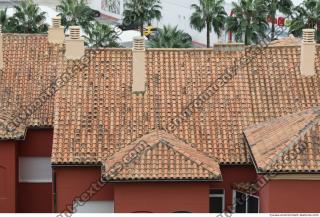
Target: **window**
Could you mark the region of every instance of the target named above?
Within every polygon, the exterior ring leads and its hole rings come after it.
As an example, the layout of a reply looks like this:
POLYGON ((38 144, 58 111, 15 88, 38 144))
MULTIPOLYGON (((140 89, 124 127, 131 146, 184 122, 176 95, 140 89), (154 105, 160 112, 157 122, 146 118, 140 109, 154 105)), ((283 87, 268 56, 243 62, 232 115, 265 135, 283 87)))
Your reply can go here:
POLYGON ((236 191, 233 192, 233 196, 234 212, 237 213, 259 213, 259 197, 252 195, 247 194, 242 192, 236 191))
POLYGON ((209 205, 209 212, 212 213, 223 213, 224 209, 225 203, 224 189, 212 189, 210 190, 209 205))
POLYGON ((114 202, 112 201, 88 201, 86 202, 74 202, 74 213, 113 213, 114 211, 114 202), (80 204, 82 205, 79 205, 80 204))
POLYGON ((42 157, 20 157, 19 160, 19 182, 41 183, 48 183, 52 182, 52 173, 51 162, 50 158, 42 157))

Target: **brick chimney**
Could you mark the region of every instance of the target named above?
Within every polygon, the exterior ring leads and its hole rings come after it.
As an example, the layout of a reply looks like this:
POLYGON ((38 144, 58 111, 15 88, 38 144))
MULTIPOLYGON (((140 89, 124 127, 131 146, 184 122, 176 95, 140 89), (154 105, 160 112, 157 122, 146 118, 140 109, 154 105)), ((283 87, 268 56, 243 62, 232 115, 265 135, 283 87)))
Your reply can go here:
POLYGON ((68 59, 75 60, 79 59, 84 56, 85 51, 84 44, 84 40, 81 36, 80 38, 80 27, 78 26, 70 26, 69 31, 70 29, 70 34, 68 38, 65 39, 65 47, 66 45, 65 57, 68 59))
POLYGON ((301 59, 300 66, 301 74, 305 76, 311 76, 315 75, 315 62, 316 50, 315 33, 315 29, 304 29, 303 32, 303 39, 301 47, 301 59))
POLYGON ((61 17, 55 17, 53 18, 52 19, 52 25, 53 26, 49 27, 48 34, 48 39, 49 43, 55 43, 60 44, 64 43, 65 36, 64 33, 64 28, 65 27, 61 26, 61 17))
POLYGON ((3 36, 2 31, 2 27, 0 24, 0 69, 1 71, 4 67, 3 54, 3 36))
POLYGON ((144 37, 135 37, 133 41, 133 50, 132 48, 133 56, 132 66, 133 72, 133 77, 132 92, 137 93, 145 92, 146 78, 146 71, 145 50, 144 37))

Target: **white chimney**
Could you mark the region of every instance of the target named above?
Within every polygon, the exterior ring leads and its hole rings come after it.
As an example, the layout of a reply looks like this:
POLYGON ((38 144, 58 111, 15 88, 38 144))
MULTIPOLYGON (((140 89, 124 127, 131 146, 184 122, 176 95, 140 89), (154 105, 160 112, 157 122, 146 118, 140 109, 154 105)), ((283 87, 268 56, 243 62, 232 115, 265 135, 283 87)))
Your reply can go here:
POLYGON ((52 25, 53 26, 49 27, 48 34, 48 39, 49 43, 55 43, 60 44, 64 43, 65 36, 64 33, 64 28, 65 27, 61 26, 61 17, 53 17, 52 20, 52 25))
POLYGON ((133 56, 132 66, 133 72, 133 77, 132 92, 143 92, 145 91, 146 79, 146 69, 145 52, 144 37, 135 37, 133 41, 133 50, 132 48, 133 56))
POLYGON ((0 69, 1 71, 4 67, 3 54, 3 36, 2 31, 2 27, 0 24, 0 69))
POLYGON ((315 33, 315 29, 304 29, 303 32, 303 39, 301 47, 301 59, 300 66, 301 74, 305 76, 311 76, 315 75, 315 64, 316 50, 315 33))
POLYGON ((70 35, 69 37, 65 39, 65 47, 66 45, 65 57, 68 59, 75 60, 79 59, 84 56, 85 53, 84 40, 81 36, 80 38, 80 27, 78 26, 70 26, 69 31, 70 29, 70 35))

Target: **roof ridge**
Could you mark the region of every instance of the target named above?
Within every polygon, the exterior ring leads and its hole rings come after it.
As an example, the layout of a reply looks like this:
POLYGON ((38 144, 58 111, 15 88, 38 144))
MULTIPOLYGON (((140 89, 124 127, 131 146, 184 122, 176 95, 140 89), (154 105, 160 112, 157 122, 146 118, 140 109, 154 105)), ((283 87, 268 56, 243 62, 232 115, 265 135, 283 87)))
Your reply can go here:
MULTIPOLYGON (((289 117, 296 116, 299 114, 303 113, 307 113, 308 111, 312 111, 316 113, 316 117, 315 117, 306 124, 303 128, 298 131, 298 134, 295 134, 289 141, 284 144, 286 144, 278 153, 275 157, 271 158, 267 158, 264 167, 267 168, 271 166, 279 160, 282 156, 286 154, 296 146, 298 142, 302 140, 304 136, 308 133, 310 129, 319 124, 320 124, 320 107, 315 107, 313 108, 296 113, 295 113, 272 120, 271 122, 267 121, 268 124, 273 123, 282 119, 288 118, 289 117)), ((264 126, 266 125, 261 125, 264 126)))
MULTIPOLYGON (((202 167, 210 173, 212 174, 210 175, 215 175, 215 172, 204 163, 192 158, 192 155, 187 154, 189 153, 181 152, 181 150, 177 149, 176 146, 175 146, 169 142, 165 140, 161 139, 159 143, 157 145, 160 143, 161 143, 169 147, 175 151, 176 152, 182 155, 196 164, 200 167, 202 167)), ((191 147, 189 148, 191 148, 198 152, 199 154, 203 154, 203 153, 191 147)), ((212 160, 214 160, 218 163, 215 159, 212 160)))
MULTIPOLYGON (((109 158, 104 161, 103 166, 103 170, 104 176, 110 175, 113 171, 112 170, 118 163, 123 164, 118 160, 122 160, 129 156, 133 150, 140 153, 135 153, 136 155, 132 159, 125 162, 126 168, 132 165, 136 164, 137 161, 140 161, 142 156, 146 156, 152 152, 159 148, 159 144, 165 145, 171 149, 175 152, 188 159, 203 169, 208 172, 208 174, 216 178, 216 179, 221 178, 221 173, 218 161, 191 147, 186 142, 167 132, 162 130, 156 130, 145 135, 134 141, 109 158), (144 147, 138 147, 138 145, 143 143, 144 147), (201 156, 201 158, 196 158, 197 156, 201 156), (186 148, 185 151, 181 149, 186 148), (181 147, 183 143, 184 147, 181 147), (189 153, 193 151, 195 153, 189 153)), ((121 173, 121 169, 115 176, 121 173)))
POLYGON ((313 107, 306 110, 302 110, 298 112, 296 112, 279 117, 274 117, 266 121, 259 123, 253 125, 248 127, 244 130, 244 133, 249 130, 252 129, 254 129, 264 127, 271 124, 272 123, 280 121, 278 120, 286 119, 292 117, 297 116, 297 114, 300 114, 305 113, 309 111, 312 111, 318 114, 320 119, 320 107, 313 107))
POLYGON ((304 127, 300 130, 298 136, 295 135, 288 145, 288 147, 293 146, 290 149, 294 147, 296 144, 297 143, 306 136, 307 133, 315 126, 319 124, 320 124, 320 110, 316 113, 319 113, 314 120, 312 120, 304 127))
POLYGON ((269 159, 265 166, 265 168, 272 166, 272 164, 277 164, 279 159, 290 152, 292 150, 298 145, 299 145, 299 142, 304 139, 308 132, 313 129, 313 127, 320 124, 320 115, 315 119, 317 119, 316 121, 314 120, 309 123, 301 130, 300 131, 299 136, 294 135, 293 137, 283 149, 278 153, 281 153, 275 156, 277 157, 269 159), (270 163, 271 160, 271 164, 270 163))

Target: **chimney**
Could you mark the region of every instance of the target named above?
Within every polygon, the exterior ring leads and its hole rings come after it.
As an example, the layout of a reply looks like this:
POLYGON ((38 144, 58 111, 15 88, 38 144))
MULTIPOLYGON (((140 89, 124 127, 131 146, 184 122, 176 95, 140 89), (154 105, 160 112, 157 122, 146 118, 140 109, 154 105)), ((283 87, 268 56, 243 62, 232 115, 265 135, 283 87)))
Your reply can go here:
POLYGON ((65 47, 66 45, 65 57, 68 59, 75 60, 79 59, 84 56, 85 50, 84 45, 84 41, 82 37, 80 37, 80 27, 78 26, 70 26, 69 31, 70 29, 70 34, 68 38, 65 39, 65 47))
POLYGON ((132 65, 133 73, 133 77, 132 92, 137 93, 141 92, 145 92, 146 78, 145 56, 145 52, 144 37, 135 37, 133 41, 133 50, 132 48, 133 60, 132 62, 133 66, 132 65))
POLYGON ((64 42, 65 37, 64 32, 64 28, 65 27, 61 26, 61 17, 53 17, 52 20, 52 25, 53 26, 49 27, 48 34, 48 39, 49 43, 63 44, 64 42))
POLYGON ((315 33, 315 29, 304 29, 303 32, 303 39, 301 47, 301 59, 300 66, 301 74, 305 76, 311 76, 315 75, 315 62, 316 50, 315 33))
POLYGON ((2 31, 2 27, 0 24, 0 69, 1 71, 4 67, 3 56, 3 36, 2 31))

